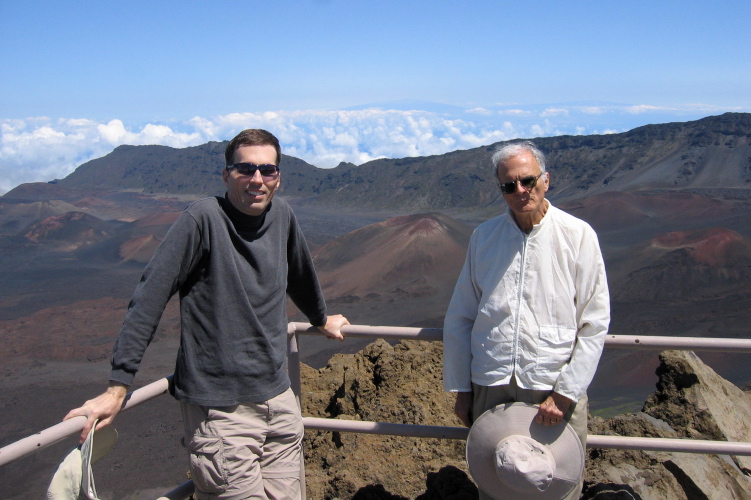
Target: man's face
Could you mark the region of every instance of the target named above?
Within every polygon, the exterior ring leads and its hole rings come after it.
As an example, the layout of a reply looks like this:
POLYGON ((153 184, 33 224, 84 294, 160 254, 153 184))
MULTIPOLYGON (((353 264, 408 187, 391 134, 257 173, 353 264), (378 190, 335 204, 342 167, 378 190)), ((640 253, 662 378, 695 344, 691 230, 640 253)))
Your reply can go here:
MULTIPOLYGON (((248 215, 258 216, 263 213, 271 201, 280 184, 280 173, 274 179, 266 179, 262 177, 260 171, 256 170, 252 176, 239 174, 236 169, 225 170, 223 172, 223 177, 228 190, 228 198, 235 208, 248 215)), ((277 165, 277 156, 275 148, 270 145, 264 145, 258 146, 244 145, 239 147, 234 151, 233 163, 252 163, 256 165, 270 164, 277 165)))
MULTIPOLYGON (((526 189, 517 181, 516 189, 513 193, 503 195, 504 199, 517 220, 521 217, 537 219, 537 217, 542 215, 545 208, 544 202, 545 194, 549 186, 549 173, 544 173, 537 179, 535 187, 526 189)), ((540 173, 540 167, 534 156, 529 152, 525 151, 507 160, 498 166, 498 179, 500 183, 516 181, 530 177, 537 177, 540 173)))

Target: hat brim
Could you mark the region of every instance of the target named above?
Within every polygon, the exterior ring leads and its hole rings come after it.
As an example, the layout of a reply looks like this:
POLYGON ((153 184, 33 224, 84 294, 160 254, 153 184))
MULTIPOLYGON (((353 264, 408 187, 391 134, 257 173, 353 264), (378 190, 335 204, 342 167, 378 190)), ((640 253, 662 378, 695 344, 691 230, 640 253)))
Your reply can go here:
POLYGON ((112 450, 118 439, 118 434, 115 428, 110 425, 101 429, 95 431, 94 435, 92 436, 93 442, 91 461, 92 464, 98 461, 112 450))
POLYGON ((562 499, 578 485, 584 469, 584 450, 576 433, 569 424, 545 426, 534 421, 538 411, 537 406, 523 403, 509 403, 497 406, 485 412, 473 423, 467 440, 466 454, 469 471, 475 481, 482 490, 494 498, 539 499, 562 499), (546 446, 555 460, 556 470, 554 478, 546 490, 532 495, 522 493, 512 489, 503 482, 496 473, 495 464, 495 453, 497 444, 502 440, 512 435, 520 435, 532 438, 546 446))

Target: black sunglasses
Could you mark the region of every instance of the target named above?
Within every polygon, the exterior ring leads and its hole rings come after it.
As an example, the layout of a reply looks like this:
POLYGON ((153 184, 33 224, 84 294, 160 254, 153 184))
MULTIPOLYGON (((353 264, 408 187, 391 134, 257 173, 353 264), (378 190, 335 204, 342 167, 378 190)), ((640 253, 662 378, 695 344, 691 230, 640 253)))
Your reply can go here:
POLYGON ((235 169, 239 175, 248 176, 254 176, 256 171, 260 171, 261 176, 268 179, 273 179, 279 174, 279 169, 278 165, 268 164, 257 165, 252 163, 236 163, 226 167, 227 170, 235 169))
POLYGON ((520 179, 516 181, 512 181, 501 183, 499 183, 500 189, 503 194, 512 194, 516 192, 517 188, 517 183, 522 186, 525 190, 529 191, 535 187, 538 179, 542 174, 542 172, 536 176, 531 176, 520 179))

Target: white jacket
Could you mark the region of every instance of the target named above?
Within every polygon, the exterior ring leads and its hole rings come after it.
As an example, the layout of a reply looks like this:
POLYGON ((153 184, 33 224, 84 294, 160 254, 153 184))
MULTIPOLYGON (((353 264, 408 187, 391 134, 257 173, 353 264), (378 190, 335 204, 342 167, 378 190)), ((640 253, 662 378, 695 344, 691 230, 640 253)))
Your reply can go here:
POLYGON ((513 373, 520 388, 553 391, 576 401, 585 394, 596 370, 610 322, 609 295, 604 264, 595 231, 586 223, 550 205, 541 222, 527 235, 519 229, 510 212, 481 224, 472 234, 465 262, 445 317, 443 340, 444 344, 444 390, 470 392, 472 383, 485 386, 509 384, 513 373))

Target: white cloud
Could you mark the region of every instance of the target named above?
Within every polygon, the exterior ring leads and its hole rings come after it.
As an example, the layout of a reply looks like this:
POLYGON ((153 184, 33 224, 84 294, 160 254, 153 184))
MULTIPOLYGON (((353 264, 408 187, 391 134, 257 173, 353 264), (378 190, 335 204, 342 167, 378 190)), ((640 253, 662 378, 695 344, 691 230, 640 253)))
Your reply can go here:
POLYGON ((184 147, 205 142, 204 137, 200 132, 184 133, 176 132, 166 125, 149 124, 136 131, 131 131, 119 120, 112 120, 107 123, 100 123, 86 119, 64 119, 54 120, 44 117, 23 119, 0 119, 0 195, 22 183, 46 181, 65 177, 81 164, 89 160, 106 155, 121 144, 143 145, 148 144, 159 144, 177 147, 184 147))
POLYGON ((547 108, 542 112, 540 116, 544 117, 565 116, 569 115, 569 110, 561 108, 547 108))
MULTIPOLYGON (((625 106, 620 105, 582 106, 549 106, 543 109, 533 107, 508 109, 475 108, 450 116, 434 112, 389 110, 385 109, 276 111, 237 113, 207 118, 197 116, 182 123, 152 123, 135 128, 117 119, 103 122, 79 118, 53 119, 46 117, 19 119, 0 119, 0 194, 22 183, 63 178, 84 162, 107 154, 121 144, 137 145, 157 144, 180 148, 229 139, 244 128, 265 128, 279 137, 284 152, 319 167, 333 167, 342 162, 360 164, 379 158, 436 155, 459 149, 467 149, 521 137, 537 137, 567 134, 613 133, 642 125, 656 117, 692 119, 708 115, 699 104, 683 109, 647 105, 625 106)), ((714 113, 730 110, 712 108, 714 113)))
POLYGON ((580 111, 586 114, 591 114, 596 115, 603 114, 606 110, 604 107, 600 106, 584 106, 579 108, 580 111))
POLYGON ((634 106, 628 106, 624 108, 626 112, 634 114, 638 114, 650 112, 671 110, 667 108, 649 105, 636 105, 634 106))
POLYGON ((492 111, 485 108, 479 107, 475 108, 474 108, 466 110, 467 113, 472 114, 476 114, 488 116, 492 115, 493 113, 492 111))
POLYGON ((528 110, 518 109, 507 109, 503 110, 499 110, 498 113, 500 115, 523 116, 528 116, 532 115, 532 111, 528 110))

